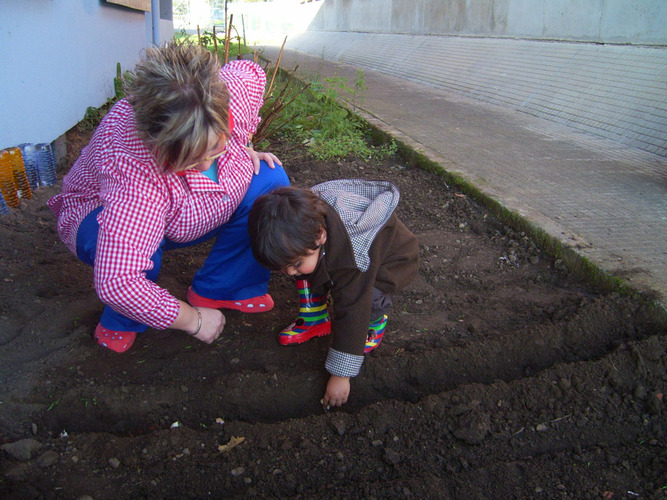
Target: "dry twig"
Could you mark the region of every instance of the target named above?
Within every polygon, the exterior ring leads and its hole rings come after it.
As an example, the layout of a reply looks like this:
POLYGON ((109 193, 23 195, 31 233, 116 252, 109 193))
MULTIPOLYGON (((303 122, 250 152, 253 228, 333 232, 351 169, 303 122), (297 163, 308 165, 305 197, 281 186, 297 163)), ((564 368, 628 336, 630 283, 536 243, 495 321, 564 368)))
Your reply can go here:
POLYGON ((287 39, 287 36, 286 36, 281 47, 276 65, 272 77, 268 90, 266 93, 267 96, 270 96, 272 92, 273 88, 274 81, 277 73, 280 66, 281 61, 285 44, 287 39))
POLYGON ((229 43, 231 31, 232 26, 233 14, 229 16, 229 21, 227 24, 227 29, 225 39, 225 45, 224 64, 228 63, 229 51, 229 43))

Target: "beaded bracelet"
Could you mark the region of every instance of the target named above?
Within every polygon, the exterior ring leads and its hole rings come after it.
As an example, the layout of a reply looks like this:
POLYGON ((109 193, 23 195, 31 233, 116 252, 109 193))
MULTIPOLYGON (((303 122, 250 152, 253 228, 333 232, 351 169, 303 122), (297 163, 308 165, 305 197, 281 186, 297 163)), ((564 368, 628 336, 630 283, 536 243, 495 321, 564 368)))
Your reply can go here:
POLYGON ((199 308, 197 307, 193 307, 197 313, 198 315, 198 325, 197 330, 193 333, 189 335, 193 336, 196 336, 199 332, 201 328, 202 324, 202 316, 199 308))

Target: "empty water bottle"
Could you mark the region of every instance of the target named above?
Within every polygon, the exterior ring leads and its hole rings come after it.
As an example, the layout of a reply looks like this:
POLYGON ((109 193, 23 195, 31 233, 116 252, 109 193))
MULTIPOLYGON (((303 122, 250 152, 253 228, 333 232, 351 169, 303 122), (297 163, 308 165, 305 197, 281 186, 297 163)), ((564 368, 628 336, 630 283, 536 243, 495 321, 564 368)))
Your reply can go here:
POLYGON ((0 153, 0 191, 2 194, 6 203, 9 207, 15 208, 19 206, 18 194, 13 171, 12 158, 8 150, 2 150, 0 153))
POLYGON ((31 188, 33 190, 37 189, 39 185, 39 180, 35 147, 33 144, 25 143, 18 146, 21 150, 25 170, 28 181, 31 188))
POLYGON ((9 213, 9 209, 6 203, 1 191, 0 192, 0 215, 4 215, 9 213))
POLYGON ((46 143, 35 144, 35 151, 37 162, 37 166, 39 182, 39 186, 42 187, 53 185, 56 181, 56 175, 55 162, 50 144, 46 143))
POLYGON ((25 199, 32 199, 32 190, 31 190, 24 166, 23 159, 20 148, 16 147, 8 148, 15 183, 19 197, 25 199))

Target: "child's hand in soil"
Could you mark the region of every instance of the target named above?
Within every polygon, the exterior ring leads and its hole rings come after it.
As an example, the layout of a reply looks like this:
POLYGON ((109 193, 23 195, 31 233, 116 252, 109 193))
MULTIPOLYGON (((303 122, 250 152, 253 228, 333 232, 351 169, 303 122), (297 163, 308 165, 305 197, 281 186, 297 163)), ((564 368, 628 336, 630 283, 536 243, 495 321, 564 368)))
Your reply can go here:
POLYGON ((342 377, 331 375, 328 382, 325 394, 322 400, 322 404, 325 409, 335 406, 340 406, 347 402, 350 390, 350 381, 349 377, 342 377))

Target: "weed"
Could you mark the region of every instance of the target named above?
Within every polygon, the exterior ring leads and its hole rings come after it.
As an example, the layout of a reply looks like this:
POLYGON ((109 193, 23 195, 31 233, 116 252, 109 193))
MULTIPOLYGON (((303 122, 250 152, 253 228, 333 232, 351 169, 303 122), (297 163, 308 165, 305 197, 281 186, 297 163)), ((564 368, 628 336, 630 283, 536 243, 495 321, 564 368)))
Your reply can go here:
POLYGON ((200 36, 199 40, 201 45, 206 46, 209 50, 213 47, 217 46, 217 43, 224 44, 224 35, 221 35, 215 31, 215 28, 212 29, 214 30, 210 32, 205 30, 200 36))
POLYGON ((263 129, 258 129, 254 143, 259 146, 267 146, 263 141, 279 133, 299 144, 306 146, 309 154, 319 160, 327 160, 338 159, 353 155, 369 158, 383 158, 395 154, 398 149, 397 145, 392 141, 383 146, 372 146, 372 140, 368 128, 351 112, 340 104, 340 99, 352 102, 354 107, 359 100, 363 101, 363 92, 366 88, 363 77, 363 71, 358 70, 355 85, 351 88, 343 77, 326 78, 324 83, 317 80, 305 83, 293 78, 293 74, 288 75, 282 71, 277 87, 282 86, 282 90, 275 96, 269 95, 260 114, 266 122, 263 129), (277 109, 276 102, 285 103, 277 109))
POLYGON ((83 120, 81 122, 81 126, 86 130, 93 130, 99 123, 101 119, 101 114, 100 109, 90 106, 86 108, 83 120))
POLYGON ((235 26, 231 23, 232 19, 230 17, 229 27, 227 35, 221 34, 216 30, 216 26, 213 26, 212 31, 208 31, 200 32, 198 28, 198 34, 189 34, 183 29, 174 35, 174 38, 179 41, 195 42, 211 51, 217 55, 223 64, 227 63, 230 53, 236 54, 238 59, 241 59, 243 55, 252 52, 245 44, 241 42, 242 38, 235 26), (231 36, 232 29, 235 33, 234 37, 231 36), (232 38, 237 41, 232 42, 232 38))
POLYGON ((121 71, 121 66, 120 62, 117 62, 116 71, 116 76, 113 81, 114 85, 114 95, 113 102, 123 99, 126 95, 124 88, 126 82, 132 78, 132 74, 130 71, 126 71, 124 75, 121 71))
POLYGON ((360 95, 361 99, 359 106, 363 105, 363 99, 364 91, 368 89, 368 88, 365 84, 364 74, 362 69, 356 69, 356 79, 354 87, 352 94, 353 94, 353 102, 352 100, 353 108, 355 111, 357 107, 356 102, 357 95, 360 95))
POLYGON ((104 114, 104 110, 109 108, 118 101, 126 97, 125 88, 126 83, 130 81, 133 76, 131 72, 127 71, 123 74, 121 70, 121 65, 118 61, 116 68, 116 75, 113 80, 114 96, 110 98, 108 98, 105 104, 98 108, 90 106, 86 108, 86 111, 82 120, 78 125, 85 130, 93 130, 98 126, 104 114))
POLYGON ((91 404, 94 406, 98 405, 97 404, 97 400, 96 397, 93 397, 92 400, 89 400, 86 396, 82 396, 81 399, 81 400, 86 408, 91 404))

